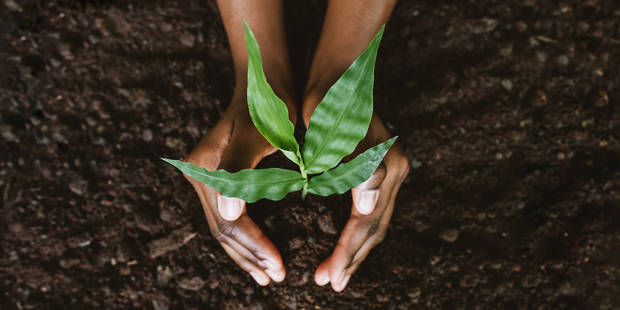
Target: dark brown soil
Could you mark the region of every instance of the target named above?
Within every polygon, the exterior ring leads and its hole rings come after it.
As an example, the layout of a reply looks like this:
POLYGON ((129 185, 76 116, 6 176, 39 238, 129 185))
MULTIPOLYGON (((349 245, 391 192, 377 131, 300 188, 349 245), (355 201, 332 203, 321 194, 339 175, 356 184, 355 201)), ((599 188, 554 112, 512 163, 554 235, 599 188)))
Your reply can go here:
MULTIPOLYGON (((259 201, 249 211, 281 251, 288 273, 285 282, 262 288, 232 262, 210 235, 196 195, 180 174, 157 158, 184 156, 216 122, 230 99, 232 88, 231 58, 216 6, 212 1, 68 1, 0 0, 0 197, 0 309, 136 308, 175 309, 321 309, 343 308, 436 309, 482 308, 487 309, 620 309, 620 149, 618 140, 620 84, 620 5, 615 0, 517 1, 400 1, 387 28, 377 64, 375 109, 403 144, 414 169, 401 190, 387 239, 371 253, 344 292, 338 294, 312 283, 313 270, 330 252, 345 221, 349 212, 349 196, 301 200, 299 194, 290 195, 280 202, 259 201)), ((286 10, 289 36, 298 86, 303 84, 325 10, 323 1, 287 1, 286 10)), ((285 160, 276 156, 265 161, 264 166, 282 166, 285 160)))

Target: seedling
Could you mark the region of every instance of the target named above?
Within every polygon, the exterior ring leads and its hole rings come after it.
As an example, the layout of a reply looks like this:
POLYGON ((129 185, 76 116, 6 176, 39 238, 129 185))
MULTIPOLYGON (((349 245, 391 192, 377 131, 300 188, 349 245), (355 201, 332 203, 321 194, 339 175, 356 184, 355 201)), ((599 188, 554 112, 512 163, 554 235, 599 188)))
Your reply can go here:
POLYGON ((276 168, 256 169, 245 169, 234 173, 223 170, 210 171, 187 162, 162 158, 189 176, 217 190, 224 196, 239 198, 251 203, 263 198, 274 200, 280 200, 287 194, 301 189, 303 198, 308 193, 324 196, 335 194, 341 194, 367 180, 377 168, 397 137, 392 138, 367 150, 348 162, 340 163, 343 158, 353 152, 358 144, 366 135, 372 117, 373 105, 374 68, 379 44, 385 27, 382 27, 366 49, 353 63, 328 91, 313 113, 306 133, 304 146, 302 151, 294 136, 294 126, 288 117, 288 111, 284 102, 276 95, 267 81, 263 70, 259 47, 253 33, 248 25, 244 23, 246 43, 249 56, 247 98, 251 119, 258 130, 270 144, 282 151, 286 157, 298 165, 299 171, 276 168))

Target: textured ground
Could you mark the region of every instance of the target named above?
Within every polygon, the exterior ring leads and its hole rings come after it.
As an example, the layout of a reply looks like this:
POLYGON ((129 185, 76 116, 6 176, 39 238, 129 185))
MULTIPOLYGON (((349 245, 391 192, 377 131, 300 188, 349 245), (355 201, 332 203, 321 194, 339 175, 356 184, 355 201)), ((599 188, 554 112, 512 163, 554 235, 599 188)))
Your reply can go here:
MULTIPOLYGON (((65 1, 1 0, 0 13, 0 307, 4 309, 89 308, 178 308, 329 309, 333 308, 450 309, 467 308, 514 309, 620 309, 620 147, 618 142, 620 83, 620 6, 614 0, 564 1, 400 1, 386 29, 377 64, 375 109, 403 144, 414 169, 403 186, 386 240, 374 250, 341 295, 314 285, 311 276, 318 263, 330 253, 349 214, 349 196, 301 200, 297 193, 278 203, 260 201, 249 210, 282 253, 288 273, 286 282, 260 289, 229 258, 210 235, 196 196, 179 173, 156 158, 163 156, 182 158, 216 122, 229 101, 232 88, 231 58, 216 6, 210 1, 65 1)), ((325 10, 323 1, 291 1, 286 4, 288 31, 298 87, 302 87, 325 10)), ((282 166, 282 157, 266 159, 265 166, 282 166)))

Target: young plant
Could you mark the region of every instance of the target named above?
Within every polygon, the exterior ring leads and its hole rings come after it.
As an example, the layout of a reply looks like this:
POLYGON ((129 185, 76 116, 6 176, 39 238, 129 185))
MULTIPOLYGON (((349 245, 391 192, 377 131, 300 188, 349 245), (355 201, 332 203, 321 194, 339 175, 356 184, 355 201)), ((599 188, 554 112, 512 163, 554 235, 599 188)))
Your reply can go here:
POLYGON ((343 158, 353 152, 358 144, 366 135, 373 112, 373 96, 374 70, 378 47, 385 27, 382 27, 366 49, 353 63, 328 91, 313 113, 306 133, 304 146, 302 151, 294 136, 294 126, 288 117, 288 111, 284 102, 276 95, 267 81, 263 70, 259 47, 253 33, 248 25, 244 23, 246 43, 249 56, 247 97, 249 110, 254 125, 270 144, 282 151, 285 156, 299 166, 299 172, 278 168, 256 169, 246 169, 236 172, 230 172, 223 170, 210 171, 187 162, 162 158, 189 176, 217 190, 224 196, 239 198, 251 203, 263 198, 279 201, 288 193, 302 189, 303 198, 308 192, 322 196, 341 194, 367 180, 377 168, 397 137, 392 138, 367 150, 348 162, 340 163, 343 158), (313 177, 309 175, 321 174, 313 177))

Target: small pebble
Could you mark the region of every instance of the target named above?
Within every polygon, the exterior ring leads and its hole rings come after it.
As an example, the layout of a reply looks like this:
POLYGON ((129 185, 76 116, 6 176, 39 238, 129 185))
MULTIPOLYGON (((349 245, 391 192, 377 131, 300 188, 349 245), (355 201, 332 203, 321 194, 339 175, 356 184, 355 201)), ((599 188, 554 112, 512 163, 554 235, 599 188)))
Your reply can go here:
POLYGON ((451 243, 455 242, 458 238, 459 234, 459 231, 455 229, 447 229, 449 230, 445 230, 439 234, 439 238, 445 241, 446 242, 451 243))
POLYGON ((565 55, 564 54, 557 57, 557 63, 562 66, 567 66, 569 63, 569 58, 565 55))
POLYGON ((82 195, 87 191, 88 185, 87 181, 81 179, 77 179, 72 181, 69 185, 69 189, 74 193, 81 196, 82 195))
POLYGON ((522 33, 523 32, 526 30, 527 30, 528 26, 525 22, 521 21, 519 21, 515 23, 516 30, 522 33))
POLYGON ((460 287, 466 288, 475 287, 477 286, 480 280, 478 276, 476 275, 464 275, 461 279, 459 283, 460 287))
POLYGON ((297 309, 297 300, 295 296, 290 296, 290 295, 288 296, 283 296, 285 297, 281 299, 282 304, 284 304, 288 309, 292 309, 293 310, 297 309))
POLYGON ((415 289, 407 292, 408 297, 411 297, 409 298, 414 299, 420 296, 421 295, 421 291, 419 289, 415 289))
POLYGON ((151 142, 153 139, 153 134, 151 130, 149 129, 145 129, 142 134, 142 137, 145 142, 151 142))
POLYGON ((431 225, 425 222, 420 220, 416 220, 414 224, 415 230, 419 233, 424 231, 428 229, 431 225))
POLYGON ((320 216, 319 215, 318 222, 319 227, 324 233, 331 234, 337 234, 337 231, 333 223, 333 222, 332 218, 330 214, 324 214, 320 216))
POLYGON ((507 90, 509 91, 512 90, 513 86, 513 83, 509 80, 503 80, 502 82, 502 86, 507 90))
POLYGON ((305 242, 304 240, 300 238, 294 237, 289 242, 289 247, 292 251, 293 250, 297 249, 303 246, 305 242))
POLYGON ((157 295, 159 296, 155 296, 152 301, 153 307, 156 310, 168 310, 170 306, 170 302, 169 298, 164 295, 157 295))
POLYGON ((539 51, 540 52, 536 52, 536 56, 537 60, 541 63, 545 63, 547 59, 548 56, 547 55, 545 52, 539 51))
POLYGON ((378 302, 380 303, 384 303, 389 301, 390 299, 388 295, 382 294, 378 294, 376 297, 378 302))
POLYGON ((505 56, 503 57, 508 57, 512 54, 513 48, 513 47, 514 46, 510 45, 505 47, 501 49, 500 50, 500 55, 505 56))
POLYGON ((8 10, 13 11, 22 12, 22 9, 15 1, 11 0, 5 0, 4 3, 8 10))
POLYGON ((177 283, 180 288, 187 290, 194 291, 198 291, 204 286, 205 282, 201 278, 196 276, 191 279, 187 279, 187 278, 182 279, 177 283))
POLYGON ((193 47, 194 45, 195 40, 195 36, 189 33, 185 32, 178 38, 183 46, 189 47, 193 47))
POLYGON ((254 287, 250 286, 248 286, 244 288, 243 291, 246 295, 251 295, 253 294, 255 290, 254 291, 254 287))
POLYGON ((15 136, 11 130, 11 127, 7 125, 2 125, 0 128, 1 134, 3 139, 9 142, 19 142, 19 139, 15 136))
POLYGON ((167 286, 169 282, 174 276, 173 272, 169 266, 163 267, 158 265, 157 270, 157 276, 156 281, 157 285, 163 287, 163 286, 167 286))

